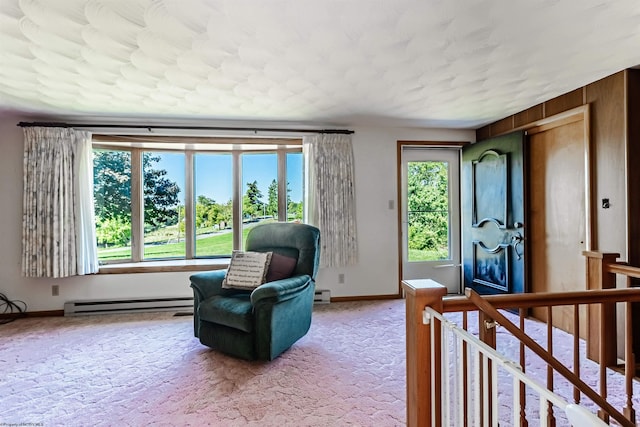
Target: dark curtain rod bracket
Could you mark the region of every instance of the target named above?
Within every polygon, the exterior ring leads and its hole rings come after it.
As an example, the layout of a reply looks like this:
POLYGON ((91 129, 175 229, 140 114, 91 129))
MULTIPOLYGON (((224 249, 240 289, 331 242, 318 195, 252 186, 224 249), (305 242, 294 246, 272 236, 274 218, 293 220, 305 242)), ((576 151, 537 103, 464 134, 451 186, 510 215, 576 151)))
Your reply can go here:
POLYGON ((180 126, 162 125, 127 125, 105 124, 79 124, 48 122, 19 122, 17 126, 22 127, 53 127, 76 128, 90 128, 137 129, 148 129, 151 133, 153 129, 178 130, 203 130, 226 131, 242 131, 265 132, 288 133, 308 133, 331 134, 353 134, 355 131, 343 129, 301 129, 279 128, 263 128, 241 127, 180 126))

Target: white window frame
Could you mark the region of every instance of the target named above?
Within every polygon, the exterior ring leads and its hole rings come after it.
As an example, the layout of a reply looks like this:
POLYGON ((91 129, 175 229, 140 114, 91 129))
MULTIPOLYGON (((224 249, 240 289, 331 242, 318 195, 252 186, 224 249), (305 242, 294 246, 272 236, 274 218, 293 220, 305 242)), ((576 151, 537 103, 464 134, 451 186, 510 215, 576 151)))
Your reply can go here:
POLYGON ((195 233, 194 154, 231 154, 232 158, 233 187, 232 191, 233 209, 232 221, 233 237, 233 250, 242 250, 242 199, 243 195, 242 170, 242 154, 277 154, 278 210, 278 221, 287 221, 287 153, 302 153, 302 140, 298 138, 246 138, 184 137, 160 137, 93 135, 93 149, 116 150, 131 152, 131 259, 106 261, 101 261, 100 273, 121 273, 151 271, 178 271, 217 268, 225 268, 228 256, 195 257, 195 233), (144 259, 144 237, 143 212, 144 208, 142 180, 142 152, 161 152, 184 153, 185 157, 185 230, 193 230, 185 234, 186 243, 184 259, 144 259))

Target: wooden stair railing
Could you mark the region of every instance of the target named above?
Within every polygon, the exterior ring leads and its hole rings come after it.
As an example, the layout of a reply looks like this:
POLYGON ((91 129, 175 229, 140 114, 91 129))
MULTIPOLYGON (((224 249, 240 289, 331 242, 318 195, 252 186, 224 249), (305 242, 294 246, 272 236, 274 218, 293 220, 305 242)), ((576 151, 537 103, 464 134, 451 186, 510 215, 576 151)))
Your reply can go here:
MULTIPOLYGON (((436 345, 435 354, 440 354, 441 339, 439 335, 434 337, 434 343, 431 342, 431 330, 432 324, 423 324, 424 308, 428 306, 434 308, 437 312, 442 312, 443 297, 447 294, 447 288, 431 280, 421 280, 411 284, 403 281, 403 286, 406 296, 406 362, 407 384, 407 426, 425 427, 435 425, 442 425, 441 415, 439 411, 432 412, 432 403, 439 409, 441 394, 441 383, 440 372, 441 360, 437 358, 433 360, 434 368, 432 371, 431 347, 436 345), (432 383, 434 388, 432 393, 432 383)), ((440 329, 435 327, 434 333, 439 333, 440 329)))
MULTIPOLYGON (((486 310, 481 310, 481 319, 487 322, 495 321, 499 309, 517 309, 520 314, 521 329, 528 309, 535 307, 548 307, 548 351, 537 345, 536 350, 544 352, 545 356, 537 355, 549 364, 547 387, 553 391, 553 371, 562 373, 575 386, 573 399, 578 404, 583 393, 603 409, 598 415, 607 422, 610 416, 623 425, 635 425, 635 414, 631 401, 635 363, 630 340, 632 336, 631 303, 640 301, 640 289, 615 289, 607 283, 603 284, 593 279, 593 271, 615 285, 615 275, 612 280, 610 276, 614 270, 623 270, 640 277, 640 269, 624 265, 610 266, 611 257, 601 256, 601 265, 594 267, 594 258, 588 258, 588 274, 591 278, 591 286, 599 289, 572 292, 501 295, 478 297, 475 302, 469 297, 446 297, 446 288, 431 280, 403 281, 403 286, 407 299, 407 426, 430 426, 433 419, 440 426, 440 368, 439 351, 435 351, 435 360, 431 360, 431 347, 441 349, 438 324, 423 325, 423 310, 427 305, 440 313, 455 312, 465 312, 464 321, 466 325, 466 312, 479 310, 475 303, 479 302, 486 310), (611 317, 607 310, 621 302, 627 304, 625 353, 626 357, 625 382, 627 395, 626 404, 622 414, 606 402, 606 363, 611 362, 610 357, 601 344, 611 345, 611 334, 615 337, 615 311, 611 317), (552 309, 556 306, 574 306, 574 372, 569 370, 561 364, 547 362, 553 359, 551 334, 552 326, 552 309), (599 322, 594 330, 592 325, 587 340, 588 348, 597 355, 600 362, 600 391, 596 393, 587 387, 581 379, 578 349, 580 316, 579 311, 580 304, 592 307, 587 311, 589 326, 596 317, 599 322), (430 342, 431 326, 435 330, 434 342, 430 342)), ((513 323, 508 330, 515 336, 521 338, 520 353, 520 363, 525 369, 524 346, 531 348, 527 335, 521 331, 514 333, 510 329, 518 330, 513 323)), ((495 329, 480 328, 483 340, 490 345, 495 345, 495 329)), ((527 424, 523 409, 521 426, 527 424)))
POLYGON ((551 354, 512 323, 491 304, 473 290, 467 289, 465 295, 484 313, 496 321, 531 350, 539 357, 547 363, 547 365, 567 379, 575 388, 588 397, 596 404, 623 426, 634 427, 636 422, 629 420, 589 386, 551 354))
MULTIPOLYGON (((587 354, 590 359, 600 361, 601 366, 610 367, 617 365, 617 340, 619 328, 616 323, 615 306, 611 304, 602 304, 599 312, 589 312, 589 326, 592 332, 588 341, 587 354)), ((631 288, 632 279, 640 279, 640 268, 616 261, 620 255, 616 253, 603 253, 595 251, 586 251, 582 253, 587 258, 587 289, 612 289, 617 287, 617 275, 621 276, 626 278, 626 288, 631 288)), ((624 354, 625 368, 625 377, 627 396, 627 402, 623 412, 629 420, 635 420, 636 415, 631 402, 633 379, 637 374, 636 359, 633 348, 637 348, 639 343, 634 343, 633 318, 633 310, 632 301, 626 301, 625 306, 624 354)), ((601 387, 606 388, 606 376, 601 368, 600 377, 601 387)))

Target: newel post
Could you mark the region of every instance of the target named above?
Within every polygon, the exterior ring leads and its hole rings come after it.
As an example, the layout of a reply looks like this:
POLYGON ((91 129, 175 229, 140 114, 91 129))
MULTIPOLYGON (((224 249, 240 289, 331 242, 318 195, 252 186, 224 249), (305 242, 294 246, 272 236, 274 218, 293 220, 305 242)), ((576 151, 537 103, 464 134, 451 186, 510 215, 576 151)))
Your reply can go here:
POLYGON ((423 319, 424 308, 429 306, 438 312, 442 312, 442 299, 447 293, 446 287, 430 279, 401 281, 406 298, 406 361, 407 383, 407 427, 432 426, 432 417, 437 425, 441 425, 441 413, 440 409, 441 391, 441 335, 438 321, 433 320, 428 324, 424 324, 423 319), (437 327, 434 331, 434 343, 431 342, 431 326, 437 327), (433 363, 436 370, 431 371, 432 357, 432 347, 434 356, 433 363), (432 413, 432 400, 438 408, 432 413), (435 387, 432 394, 432 383, 435 387))
MULTIPOLYGON (((587 327, 587 357, 605 366, 614 366, 617 362, 617 340, 615 304, 589 304, 587 311, 588 320, 587 327)), ((592 290, 611 289, 616 288, 616 274, 607 271, 606 265, 615 264, 620 255, 616 253, 603 253, 595 251, 584 251, 583 254, 586 258, 586 290, 592 290)))

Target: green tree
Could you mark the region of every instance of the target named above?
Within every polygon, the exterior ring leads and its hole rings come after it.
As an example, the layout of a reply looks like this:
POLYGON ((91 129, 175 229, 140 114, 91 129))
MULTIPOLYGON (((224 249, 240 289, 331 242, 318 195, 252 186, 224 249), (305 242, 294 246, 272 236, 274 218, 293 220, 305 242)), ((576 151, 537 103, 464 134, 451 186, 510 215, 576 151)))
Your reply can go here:
POLYGON ((263 196, 257 185, 257 181, 254 180, 253 182, 247 183, 247 189, 245 194, 243 197, 243 214, 250 217, 255 218, 259 213, 261 216, 263 209, 263 203, 261 200, 263 196))
POLYGON ((131 222, 120 217, 116 217, 114 218, 109 218, 97 221, 96 228, 96 232, 97 244, 105 247, 117 245, 122 246, 126 245, 131 239, 131 222))
POLYGON ((288 217, 287 219, 291 221, 301 221, 303 218, 303 204, 300 202, 296 202, 290 201, 288 205, 288 217))
POLYGON ((268 200, 266 208, 266 214, 276 218, 278 217, 278 197, 277 193, 278 187, 277 181, 274 179, 268 188, 268 200))
POLYGON ((153 229, 157 229, 162 226, 175 225, 178 220, 178 209, 180 188, 177 183, 166 178, 167 171, 163 169, 157 169, 152 166, 161 160, 160 155, 153 155, 150 153, 143 153, 144 222, 153 229))
POLYGON ((233 202, 231 199, 225 204, 219 204, 220 210, 220 215, 218 220, 218 224, 223 228, 227 228, 231 223, 232 219, 233 206, 233 202))
POLYGON ((200 194, 196 201, 196 215, 195 219, 196 223, 196 227, 213 227, 217 225, 224 229, 231 221, 232 219, 232 209, 233 203, 231 199, 225 204, 216 203, 215 200, 200 194))
POLYGON ((95 212, 98 222, 118 218, 130 223, 131 213, 131 158, 130 153, 126 151, 94 150, 94 190, 95 212))
MULTIPOLYGON (((108 220, 113 220, 130 225, 131 221, 131 155, 129 151, 107 150, 94 150, 94 194, 96 221, 98 228, 108 220)), ((176 224, 178 217, 178 211, 180 187, 176 183, 166 178, 167 170, 159 169, 155 167, 161 156, 143 153, 143 183, 145 224, 153 229, 163 226, 176 224)))
POLYGON ((197 228, 206 227, 212 227, 216 223, 217 219, 217 206, 214 199, 212 199, 203 195, 199 195, 196 200, 195 219, 195 225, 197 228))
POLYGON ((445 251, 448 246, 448 171, 446 162, 410 162, 408 166, 408 192, 409 230, 409 249, 445 251))
POLYGON ((303 206, 302 202, 296 202, 292 201, 290 196, 291 190, 289 181, 287 184, 287 220, 294 221, 298 220, 300 222, 303 218, 303 206))

